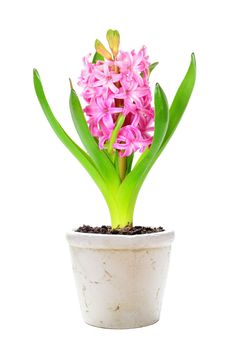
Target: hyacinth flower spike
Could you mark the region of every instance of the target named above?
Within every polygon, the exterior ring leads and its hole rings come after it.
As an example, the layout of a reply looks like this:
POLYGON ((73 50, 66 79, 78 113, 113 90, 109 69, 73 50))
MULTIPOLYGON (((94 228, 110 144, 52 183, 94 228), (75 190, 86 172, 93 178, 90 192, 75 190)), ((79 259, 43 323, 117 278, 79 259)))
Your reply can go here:
POLYGON ((110 51, 97 39, 95 43, 96 52, 91 62, 89 56, 84 58, 84 67, 79 78, 78 84, 82 89, 82 96, 87 104, 83 109, 71 82, 70 107, 73 123, 84 146, 85 150, 81 148, 68 136, 55 117, 47 101, 38 72, 34 69, 34 85, 37 96, 43 110, 51 126, 59 138, 89 173, 104 196, 110 212, 112 228, 120 228, 133 224, 134 209, 139 191, 148 173, 173 134, 183 114, 192 93, 195 82, 196 72, 195 55, 191 54, 191 61, 187 72, 175 95, 172 103, 169 108, 166 96, 160 85, 156 84, 154 94, 154 104, 152 105, 152 95, 149 83, 150 74, 159 62, 150 63, 146 48, 142 47, 138 52, 133 51, 129 52, 119 50, 120 38, 118 31, 110 29, 107 33, 107 41, 109 45, 110 51), (135 152, 142 153, 134 166, 133 157, 135 152))

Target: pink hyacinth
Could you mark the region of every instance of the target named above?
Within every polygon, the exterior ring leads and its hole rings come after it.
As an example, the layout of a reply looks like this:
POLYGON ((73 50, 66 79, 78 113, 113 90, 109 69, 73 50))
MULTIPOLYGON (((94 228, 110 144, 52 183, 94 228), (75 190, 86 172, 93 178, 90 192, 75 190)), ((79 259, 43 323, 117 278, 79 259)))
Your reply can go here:
POLYGON ((84 58, 84 68, 79 79, 79 84, 83 89, 82 95, 88 104, 84 110, 88 118, 87 121, 92 135, 99 139, 99 148, 104 149, 110 139, 120 113, 125 116, 125 120, 118 134, 114 145, 114 149, 119 151, 120 157, 126 157, 137 151, 142 152, 152 144, 154 125, 154 110, 151 105, 152 97, 148 79, 148 70, 150 65, 145 46, 136 54, 134 50, 130 53, 121 51, 113 60, 98 61, 94 64, 89 61, 89 57, 84 58))

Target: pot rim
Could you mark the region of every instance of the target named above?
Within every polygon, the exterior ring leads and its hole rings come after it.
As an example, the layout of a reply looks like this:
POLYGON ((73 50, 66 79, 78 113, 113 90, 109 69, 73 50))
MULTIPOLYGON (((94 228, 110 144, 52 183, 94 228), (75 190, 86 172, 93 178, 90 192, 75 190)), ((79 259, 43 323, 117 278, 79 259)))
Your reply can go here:
POLYGON ((131 249, 135 250, 151 248, 156 248, 161 247, 170 246, 174 239, 175 234, 173 230, 166 230, 164 231, 147 234, 124 235, 93 233, 85 233, 81 232, 71 231, 66 234, 66 237, 70 246, 90 249, 123 250, 131 249))

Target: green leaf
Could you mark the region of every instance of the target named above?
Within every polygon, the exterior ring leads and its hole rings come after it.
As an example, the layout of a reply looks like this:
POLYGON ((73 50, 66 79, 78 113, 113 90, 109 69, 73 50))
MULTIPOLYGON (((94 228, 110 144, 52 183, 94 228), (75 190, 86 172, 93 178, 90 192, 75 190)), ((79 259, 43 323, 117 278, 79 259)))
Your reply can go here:
POLYGON ((128 175, 131 171, 134 157, 134 153, 131 153, 131 155, 127 157, 127 164, 126 175, 128 175))
MULTIPOLYGON (((155 128, 153 141, 151 147, 145 152, 146 154, 140 162, 131 172, 125 180, 124 187, 130 178, 130 181, 138 182, 142 179, 139 177, 144 175, 149 169, 152 164, 152 161, 157 153, 161 146, 167 131, 169 120, 169 115, 168 104, 167 99, 164 92, 158 83, 156 85, 154 98, 155 106, 155 128)), ((123 187, 123 184, 120 186, 123 187)))
MULTIPOLYGON (((194 86, 196 78, 196 64, 194 52, 191 56, 191 61, 189 67, 185 76, 182 82, 177 91, 171 106, 169 110, 169 125, 163 142, 159 150, 153 160, 153 164, 155 162, 167 144, 177 127, 185 110, 191 96, 194 86)), ((146 155, 149 152, 146 150, 140 157, 137 162, 135 168, 139 163, 146 155)))
POLYGON ((169 116, 168 103, 165 94, 160 85, 156 84, 154 100, 155 102, 155 130, 154 135, 153 142, 150 148, 146 153, 145 157, 141 160, 137 166, 130 172, 122 183, 119 189, 118 194, 118 200, 126 212, 125 215, 131 216, 131 212, 133 212, 137 196, 144 180, 152 166, 156 155, 161 146, 167 131, 169 120, 169 116))
POLYGON ((108 147, 108 150, 109 154, 112 154, 113 150, 113 146, 115 142, 121 127, 122 127, 123 124, 125 120, 125 116, 124 116, 120 114, 118 118, 115 126, 113 131, 112 132, 108 147))
POLYGON ((194 54, 192 54, 189 68, 176 94, 169 111, 168 110, 167 101, 163 90, 158 86, 156 87, 155 94, 155 129, 153 142, 150 150, 146 150, 138 161, 138 163, 131 172, 125 179, 119 188, 118 199, 120 204, 125 211, 124 216, 127 217, 132 217, 137 196, 144 180, 149 171, 173 134, 186 108, 194 87, 196 75, 196 63, 194 54))
POLYGON ((97 51, 94 55, 92 62, 93 63, 95 64, 97 61, 104 61, 104 57, 100 54, 99 54, 97 51))
POLYGON ((49 105, 44 92, 38 71, 34 68, 33 75, 34 85, 37 97, 39 101, 43 111, 46 117, 52 128, 58 137, 62 142, 77 159, 84 167, 93 179, 100 189, 102 193, 106 196, 107 190, 103 179, 92 160, 75 142, 71 139, 61 126, 55 117, 49 105))
POLYGON ((73 121, 80 138, 87 151, 93 160, 97 168, 105 180, 105 182, 109 184, 112 189, 118 188, 120 181, 119 177, 111 161, 105 153, 99 149, 98 145, 95 140, 91 134, 89 129, 78 97, 74 89, 71 89, 70 100, 70 108, 73 121))
POLYGON ((178 125, 190 99, 195 84, 196 76, 196 62, 194 52, 191 56, 191 61, 189 67, 185 76, 182 82, 177 91, 169 111, 169 126, 165 137, 162 145, 158 153, 157 158, 163 150, 173 134, 178 125))
POLYGON ((149 77, 151 73, 154 69, 159 63, 160 62, 156 62, 152 63, 149 67, 149 77))
POLYGON ((136 163, 134 167, 134 168, 138 166, 138 165, 146 156, 149 152, 150 148, 148 147, 146 147, 146 148, 142 154, 141 154, 136 163))

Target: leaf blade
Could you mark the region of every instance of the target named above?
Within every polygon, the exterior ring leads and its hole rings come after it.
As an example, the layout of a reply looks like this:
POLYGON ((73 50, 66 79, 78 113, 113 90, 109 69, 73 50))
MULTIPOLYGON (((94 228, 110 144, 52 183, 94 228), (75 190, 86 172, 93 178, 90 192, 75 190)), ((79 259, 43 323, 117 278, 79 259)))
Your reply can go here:
POLYGON ((186 74, 177 91, 174 98, 169 111, 169 115, 170 117, 169 122, 169 126, 164 140, 159 152, 158 157, 172 136, 176 129, 187 106, 189 101, 195 84, 196 76, 196 62, 194 52, 191 56, 190 64, 186 74))
POLYGON ((96 51, 93 57, 92 63, 94 63, 94 64, 98 61, 104 61, 104 57, 100 54, 97 52, 96 51))
POLYGON ((155 62, 151 64, 150 63, 149 70, 149 77, 151 73, 154 69, 159 63, 160 62, 155 62))
POLYGON ((126 208, 127 214, 133 212, 137 196, 142 185, 149 171, 154 163, 155 156, 160 148, 166 134, 168 126, 169 120, 169 112, 167 99, 164 92, 161 87, 157 83, 155 90, 155 129, 153 141, 151 147, 142 160, 133 169, 127 176, 121 185, 118 192, 119 202, 123 204, 121 205, 126 208))
POLYGON ((122 127, 123 124, 125 120, 125 115, 124 117, 121 113, 118 118, 114 128, 111 135, 108 147, 108 150, 109 154, 112 154, 113 150, 113 146, 115 142, 121 127, 122 127))
POLYGON ((105 185, 103 180, 95 165, 90 157, 76 144, 64 130, 58 121, 55 117, 49 105, 44 92, 40 77, 38 71, 34 68, 33 75, 34 85, 36 94, 42 109, 48 121, 55 133, 61 141, 77 159, 83 166, 96 183, 100 189, 103 194, 107 191, 104 189, 105 185))
POLYGON ((86 121, 80 102, 76 93, 74 89, 71 89, 70 100, 69 99, 71 113, 74 124, 77 131, 81 140, 87 151, 93 160, 102 176, 107 183, 111 184, 111 187, 116 188, 119 186, 120 182, 119 177, 111 161, 105 153, 99 149, 98 145, 95 140, 91 134, 86 121))
POLYGON ((155 93, 155 128, 153 140, 152 144, 150 148, 147 152, 145 156, 140 162, 132 171, 130 174, 133 176, 133 172, 135 173, 136 168, 136 173, 140 175, 145 170, 145 166, 149 167, 151 162, 154 158, 160 147, 163 141, 167 131, 169 120, 169 115, 168 104, 166 96, 159 84, 156 84, 155 93))

